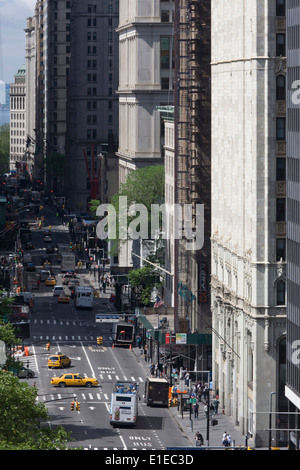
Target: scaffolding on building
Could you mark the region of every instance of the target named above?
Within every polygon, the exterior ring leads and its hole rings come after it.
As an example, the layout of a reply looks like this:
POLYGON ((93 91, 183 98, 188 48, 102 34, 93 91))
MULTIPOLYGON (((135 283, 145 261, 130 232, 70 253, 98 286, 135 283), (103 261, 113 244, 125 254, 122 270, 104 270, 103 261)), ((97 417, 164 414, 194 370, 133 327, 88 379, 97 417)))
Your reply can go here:
POLYGON ((175 94, 174 98, 175 110, 175 153, 176 157, 175 180, 175 201, 181 205, 188 204, 192 206, 192 228, 196 232, 196 204, 204 204, 204 244, 201 250, 186 250, 184 237, 176 241, 176 248, 178 264, 175 275, 175 286, 183 286, 186 293, 190 291, 193 296, 176 296, 175 321, 176 329, 180 331, 200 328, 199 318, 209 310, 210 242, 210 189, 211 185, 210 170, 211 135, 210 124, 211 101, 210 96, 210 62, 211 4, 211 0, 175 0, 175 94), (196 266, 196 273, 197 285, 191 284, 196 266))

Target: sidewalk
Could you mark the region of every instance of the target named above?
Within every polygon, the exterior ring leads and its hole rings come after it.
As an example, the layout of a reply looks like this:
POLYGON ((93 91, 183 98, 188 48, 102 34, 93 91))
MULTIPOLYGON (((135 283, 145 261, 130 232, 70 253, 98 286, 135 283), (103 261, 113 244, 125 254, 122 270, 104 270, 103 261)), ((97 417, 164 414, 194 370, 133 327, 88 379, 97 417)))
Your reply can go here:
MULTIPOLYGON (((195 434, 198 430, 202 434, 204 442, 203 447, 209 446, 213 448, 223 450, 222 442, 222 438, 224 431, 232 437, 232 446, 245 446, 245 437, 236 428, 229 417, 219 412, 218 414, 213 415, 213 419, 217 420, 218 424, 214 426, 211 425, 211 421, 209 421, 209 438, 207 442, 207 420, 204 408, 204 403, 199 403, 199 411, 198 418, 194 418, 194 412, 191 413, 191 420, 190 417, 190 411, 185 411, 181 413, 177 406, 173 406, 168 408, 172 416, 176 421, 178 426, 186 436, 188 441, 188 446, 195 447, 195 434)), ((143 360, 139 360, 140 364, 144 367, 145 371, 149 374, 149 363, 143 360)), ((135 356, 140 359, 141 357, 141 351, 138 347, 134 347, 132 350, 135 356)))

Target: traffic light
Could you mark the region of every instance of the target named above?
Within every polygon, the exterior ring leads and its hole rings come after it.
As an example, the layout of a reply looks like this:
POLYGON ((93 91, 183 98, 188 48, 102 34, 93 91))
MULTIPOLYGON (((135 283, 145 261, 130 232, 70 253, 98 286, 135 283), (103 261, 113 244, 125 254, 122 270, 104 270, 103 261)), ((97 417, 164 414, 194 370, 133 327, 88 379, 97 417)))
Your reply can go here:
POLYGON ((50 343, 48 342, 46 346, 46 348, 49 352, 50 348, 50 343))
POLYGON ((76 400, 76 410, 79 411, 80 411, 80 402, 77 402, 76 400))
POLYGON ((71 411, 74 411, 75 405, 75 403, 73 402, 71 402, 71 411))
POLYGON ((98 345, 102 345, 103 343, 103 339, 100 335, 100 337, 97 337, 97 343, 98 345))

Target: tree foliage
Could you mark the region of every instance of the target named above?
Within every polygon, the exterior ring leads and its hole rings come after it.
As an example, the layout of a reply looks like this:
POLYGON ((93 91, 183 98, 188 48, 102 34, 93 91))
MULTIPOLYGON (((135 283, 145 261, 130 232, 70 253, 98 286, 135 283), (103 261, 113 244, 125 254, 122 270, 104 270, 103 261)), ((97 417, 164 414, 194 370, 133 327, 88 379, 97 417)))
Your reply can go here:
POLYGON ((1 174, 7 172, 9 169, 9 136, 10 128, 9 124, 5 124, 0 127, 0 172, 1 174))
POLYGON ((129 282, 135 296, 139 296, 142 305, 147 306, 151 301, 151 297, 154 287, 159 287, 160 285, 159 276, 152 266, 146 265, 147 266, 130 271, 128 276, 129 282))
POLYGON ((100 200, 96 199, 92 199, 89 203, 89 212, 93 219, 97 219, 96 214, 97 209, 100 204, 100 200))
POLYGON ((70 435, 61 427, 51 429, 44 423, 49 420, 49 414, 44 404, 37 401, 37 396, 38 392, 36 388, 22 382, 10 372, 0 371, 0 450, 59 450, 67 449, 66 444, 70 439, 70 435))
MULTIPOLYGON (((164 200, 164 167, 160 165, 155 165, 135 170, 129 173, 125 182, 120 185, 120 191, 112 197, 111 202, 116 212, 116 243, 112 246, 116 249, 121 241, 120 238, 120 229, 119 224, 120 208, 119 204, 121 195, 127 197, 127 210, 133 204, 141 204, 147 211, 147 219, 145 222, 150 225, 151 209, 152 204, 161 204, 164 200)), ((128 216, 128 225, 136 216, 132 217, 128 216)), ((150 230, 147 231, 150 235, 150 230)))

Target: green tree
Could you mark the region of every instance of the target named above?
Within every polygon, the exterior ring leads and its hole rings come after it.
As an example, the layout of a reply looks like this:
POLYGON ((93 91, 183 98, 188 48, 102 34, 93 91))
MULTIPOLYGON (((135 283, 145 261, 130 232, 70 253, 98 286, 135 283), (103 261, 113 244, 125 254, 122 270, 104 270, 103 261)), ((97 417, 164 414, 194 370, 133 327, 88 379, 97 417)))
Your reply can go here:
POLYGON ((10 125, 6 124, 0 127, 0 172, 1 174, 9 171, 9 141, 10 125))
POLYGON ((100 204, 100 200, 94 199, 92 199, 89 203, 89 212, 92 218, 93 217, 94 219, 98 218, 96 216, 96 212, 98 207, 100 204))
POLYGON ((36 388, 22 382, 10 372, 0 371, 0 450, 67 450, 67 444, 70 440, 70 434, 65 431, 62 427, 58 427, 51 429, 45 424, 49 419, 49 414, 44 404, 37 401, 37 396, 38 392, 36 388))
POLYGON ((159 275, 154 270, 154 268, 149 265, 130 271, 128 276, 129 282, 135 296, 139 296, 141 301, 142 306, 147 306, 151 301, 151 295, 153 291, 154 287, 160 287, 159 275))
MULTIPOLYGON (((134 203, 143 205, 147 209, 148 217, 147 221, 149 228, 148 233, 150 233, 150 226, 151 204, 161 204, 164 200, 164 167, 161 165, 154 165, 130 172, 127 177, 126 182, 120 185, 120 191, 112 197, 111 202, 115 209, 116 213, 116 243, 113 244, 114 248, 113 253, 115 255, 118 250, 119 244, 123 242, 120 239, 120 230, 118 222, 119 220, 120 210, 119 206, 120 196, 127 196, 127 208, 134 203)), ((128 217, 128 224, 129 223, 136 217, 128 217)))

